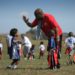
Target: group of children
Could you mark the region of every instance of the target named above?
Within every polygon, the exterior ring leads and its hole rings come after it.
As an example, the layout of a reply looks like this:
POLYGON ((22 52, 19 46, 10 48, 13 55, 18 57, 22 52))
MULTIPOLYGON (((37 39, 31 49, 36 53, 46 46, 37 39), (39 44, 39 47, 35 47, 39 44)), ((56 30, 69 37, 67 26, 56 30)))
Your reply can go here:
MULTIPOLYGON (((17 68, 17 66, 21 56, 24 54, 24 59, 28 59, 31 60, 35 58, 34 52, 35 48, 35 45, 31 43, 30 39, 25 35, 23 35, 21 36, 22 40, 20 39, 19 38, 19 33, 17 29, 15 28, 14 28, 10 30, 10 35, 8 35, 6 41, 7 39, 7 45, 9 58, 13 60, 12 61, 11 64, 6 67, 8 68, 12 68, 13 69, 17 68), (22 45, 24 49, 22 51, 22 45)), ((42 41, 40 44, 39 50, 40 48, 40 51, 39 55, 40 53, 39 58, 40 58, 44 56, 44 53, 45 47, 42 41)))
MULTIPOLYGON (((14 28, 10 30, 10 35, 7 36, 7 45, 9 58, 13 60, 12 61, 10 65, 9 64, 7 68, 12 68, 13 69, 17 68, 18 63, 20 59, 20 55, 21 57, 23 53, 24 54, 24 58, 27 59, 31 60, 35 58, 34 52, 35 50, 35 45, 31 43, 30 39, 25 35, 20 36, 22 37, 22 42, 19 38, 19 34, 18 29, 14 28), (24 48, 23 52, 22 50, 22 44, 24 48)), ((52 69, 57 69, 55 68, 59 69, 60 68, 59 57, 60 50, 58 45, 55 43, 57 42, 55 38, 55 33, 52 29, 49 34, 50 38, 48 40, 48 44, 47 48, 48 54, 47 59, 49 68, 52 69)), ((69 32, 68 36, 65 41, 66 47, 66 49, 65 54, 66 54, 68 58, 67 59, 67 64, 72 64, 73 61, 75 64, 75 60, 72 61, 72 60, 75 56, 75 37, 74 37, 72 32, 69 32)), ((39 55, 39 59, 43 57, 46 49, 43 41, 41 41, 40 44, 39 48, 40 52, 39 55)), ((0 43, 0 58, 1 60, 3 46, 1 42, 0 43)))
MULTIPOLYGON (((60 50, 59 45, 59 41, 60 40, 56 41, 55 37, 55 33, 52 29, 49 35, 50 35, 50 37, 48 41, 48 45, 47 49, 48 53, 48 59, 47 57, 48 61, 48 64, 50 69, 57 69, 55 68, 59 69, 60 68, 59 57, 60 50), (57 42, 57 44, 55 43, 57 42)), ((68 36, 65 40, 66 48, 65 53, 67 56, 67 62, 66 60, 67 65, 69 65, 73 63, 75 64, 75 38, 73 32, 69 32, 68 35, 68 36)))

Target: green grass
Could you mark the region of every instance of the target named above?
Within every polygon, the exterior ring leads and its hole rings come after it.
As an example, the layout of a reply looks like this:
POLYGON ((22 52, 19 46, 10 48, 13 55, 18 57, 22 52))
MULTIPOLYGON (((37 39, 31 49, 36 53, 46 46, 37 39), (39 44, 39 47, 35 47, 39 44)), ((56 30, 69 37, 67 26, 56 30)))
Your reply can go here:
MULTIPOLYGON (((18 66, 18 69, 14 70, 8 69, 6 69, 7 65, 8 65, 12 62, 11 61, 8 57, 7 52, 6 42, 4 37, 2 37, 2 41, 4 45, 3 53, 2 60, 0 60, 0 75, 75 75, 75 65, 74 64, 72 65, 67 66, 65 63, 66 63, 66 57, 64 53, 65 49, 63 47, 62 52, 62 56, 60 61, 61 65, 61 68, 60 69, 56 71, 47 69, 48 65, 47 64, 47 52, 46 50, 45 55, 43 59, 38 59, 39 52, 38 45, 39 47, 39 43, 40 41, 35 40, 31 40, 33 44, 35 44, 36 45, 35 52, 36 59, 32 61, 26 60, 25 61, 23 56, 22 56, 18 66)), ((45 44, 46 45, 47 45, 47 41, 44 40, 45 44)))

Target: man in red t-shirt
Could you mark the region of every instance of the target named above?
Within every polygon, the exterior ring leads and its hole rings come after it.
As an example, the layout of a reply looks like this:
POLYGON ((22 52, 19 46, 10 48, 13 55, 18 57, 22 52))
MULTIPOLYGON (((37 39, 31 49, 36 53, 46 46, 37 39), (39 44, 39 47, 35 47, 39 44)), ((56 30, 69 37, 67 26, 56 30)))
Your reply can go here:
POLYGON ((40 26, 42 31, 43 31, 48 38, 50 38, 49 34, 50 32, 50 30, 54 30, 56 35, 55 36, 57 42, 58 40, 58 36, 60 40, 59 46, 60 44, 60 52, 61 50, 62 36, 62 30, 55 19, 51 14, 44 13, 42 9, 38 8, 39 9, 36 9, 34 13, 35 17, 34 21, 31 23, 28 21, 30 20, 25 17, 27 16, 23 16, 23 19, 24 21, 28 26, 33 28, 34 27, 39 25, 39 22, 42 22, 40 24, 42 25, 40 26))

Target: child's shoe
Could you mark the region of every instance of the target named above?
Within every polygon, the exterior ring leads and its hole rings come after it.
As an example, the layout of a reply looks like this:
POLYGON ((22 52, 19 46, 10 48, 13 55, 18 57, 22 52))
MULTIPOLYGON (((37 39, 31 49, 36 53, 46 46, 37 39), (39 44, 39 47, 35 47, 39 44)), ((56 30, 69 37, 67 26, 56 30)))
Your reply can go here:
POLYGON ((17 67, 17 65, 13 65, 12 68, 12 69, 16 69, 17 67))
POLYGON ((10 69, 12 68, 12 65, 8 65, 7 68, 10 69))

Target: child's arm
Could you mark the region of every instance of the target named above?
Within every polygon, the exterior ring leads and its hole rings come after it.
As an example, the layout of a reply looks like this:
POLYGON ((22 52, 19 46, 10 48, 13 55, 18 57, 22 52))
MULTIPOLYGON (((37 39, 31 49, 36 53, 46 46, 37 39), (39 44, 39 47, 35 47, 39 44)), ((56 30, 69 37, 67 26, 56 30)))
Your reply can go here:
POLYGON ((3 49, 3 45, 2 43, 0 49, 1 47, 1 52, 3 49))
POLYGON ((74 44, 74 51, 75 49, 75 42, 74 44))

